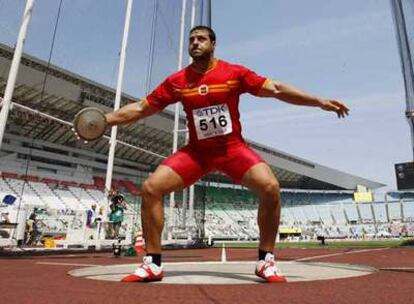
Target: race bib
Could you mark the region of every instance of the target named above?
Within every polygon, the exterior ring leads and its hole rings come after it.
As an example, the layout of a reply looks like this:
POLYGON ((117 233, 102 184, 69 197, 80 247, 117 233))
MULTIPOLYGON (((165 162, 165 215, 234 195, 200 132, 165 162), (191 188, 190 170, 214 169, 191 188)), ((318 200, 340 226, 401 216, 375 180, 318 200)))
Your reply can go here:
POLYGON ((232 123, 228 106, 227 104, 220 104, 222 105, 217 105, 196 109, 193 110, 193 115, 196 131, 197 137, 199 140, 228 134, 232 132, 232 123))

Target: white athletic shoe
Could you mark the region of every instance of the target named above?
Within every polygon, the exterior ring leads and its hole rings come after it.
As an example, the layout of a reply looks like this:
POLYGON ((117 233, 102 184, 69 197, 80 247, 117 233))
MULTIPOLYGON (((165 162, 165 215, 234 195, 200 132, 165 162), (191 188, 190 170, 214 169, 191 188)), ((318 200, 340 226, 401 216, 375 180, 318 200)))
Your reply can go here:
POLYGON ((137 268, 134 273, 127 276, 122 279, 121 282, 145 282, 158 281, 162 280, 164 274, 163 271, 163 267, 159 266, 154 263, 152 263, 152 257, 150 256, 145 256, 143 259, 143 263, 137 267, 137 268))
POLYGON ((280 271, 276 266, 275 260, 274 259, 274 255, 270 253, 266 253, 265 260, 259 260, 256 264, 255 274, 270 283, 282 283, 287 282, 286 278, 282 275, 280 271))

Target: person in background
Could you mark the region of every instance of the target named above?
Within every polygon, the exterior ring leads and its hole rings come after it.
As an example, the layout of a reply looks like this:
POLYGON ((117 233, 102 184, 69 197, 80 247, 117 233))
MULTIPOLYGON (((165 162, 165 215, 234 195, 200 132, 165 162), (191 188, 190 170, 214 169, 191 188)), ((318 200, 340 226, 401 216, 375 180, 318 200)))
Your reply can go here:
POLYGON ((36 209, 34 209, 27 220, 26 221, 26 227, 25 244, 30 245, 36 244, 35 243, 37 234, 38 234, 37 220, 36 217, 36 209))
POLYGON ((87 215, 87 219, 86 226, 89 228, 93 228, 95 227, 96 219, 96 204, 92 204, 91 207, 92 208, 88 210, 87 215))
MULTIPOLYGON (((6 210, 1 210, 0 213, 0 224, 7 224, 11 223, 10 219, 9 218, 9 212, 6 210)), ((5 229, 6 230, 1 230, 0 228, 0 238, 8 238, 10 237, 10 233, 5 229)))
POLYGON ((9 212, 7 211, 2 211, 0 214, 0 223, 10 223, 9 214, 9 212))
POLYGON ((94 232, 96 225, 96 204, 92 204, 90 209, 87 212, 87 216, 86 225, 87 229, 86 234, 87 239, 94 239, 94 232))
POLYGON ((102 205, 101 207, 100 205, 99 210, 95 217, 95 226, 96 226, 98 230, 97 235, 99 236, 101 235, 102 227, 103 224, 105 219, 104 214, 104 209, 105 209, 102 205))
POLYGON ((110 235, 112 239, 115 239, 119 238, 119 234, 120 228, 124 219, 124 210, 128 208, 125 201, 123 195, 119 194, 117 194, 112 197, 110 207, 111 211, 109 215, 109 220, 111 221, 110 230, 110 235))
POLYGON ((104 207, 102 206, 100 206, 98 213, 95 218, 96 223, 97 222, 105 220, 104 219, 104 207))

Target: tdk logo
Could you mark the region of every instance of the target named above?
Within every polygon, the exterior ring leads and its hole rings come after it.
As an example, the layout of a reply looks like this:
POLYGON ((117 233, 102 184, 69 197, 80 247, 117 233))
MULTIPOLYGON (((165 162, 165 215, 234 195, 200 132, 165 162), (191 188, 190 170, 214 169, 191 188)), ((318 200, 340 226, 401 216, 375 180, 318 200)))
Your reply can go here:
POLYGON ((227 108, 225 104, 223 104, 221 105, 213 106, 204 108, 197 110, 196 115, 199 117, 207 116, 211 116, 214 115, 218 113, 227 112, 227 108))

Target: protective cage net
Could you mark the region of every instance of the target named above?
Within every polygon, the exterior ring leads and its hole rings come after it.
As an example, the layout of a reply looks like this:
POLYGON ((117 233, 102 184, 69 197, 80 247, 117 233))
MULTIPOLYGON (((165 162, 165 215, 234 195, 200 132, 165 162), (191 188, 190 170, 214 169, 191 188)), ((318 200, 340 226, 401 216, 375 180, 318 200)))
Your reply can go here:
MULTIPOLYGON (((19 70, 0 154, 0 172, 1 220, 18 224, 15 228, 2 230, 2 238, 10 240, 11 244, 79 246, 102 246, 112 244, 117 237, 132 245, 141 229, 141 201, 139 190, 144 181, 165 157, 171 154, 172 144, 173 114, 169 111, 133 124, 119 127, 112 176, 112 189, 105 189, 108 157, 110 129, 106 133, 106 137, 87 143, 77 140, 71 130, 71 122, 78 111, 87 106, 97 107, 107 112, 113 108, 127 1, 65 1, 45 0, 35 2, 19 70), (105 195, 110 191, 122 194, 126 205, 123 215, 116 215, 110 207, 111 202, 105 195), (117 227, 112 224, 120 218, 123 222, 117 227), (16 198, 12 204, 6 197, 16 198)), ((178 68, 180 25, 182 1, 143 0, 133 3, 126 59, 121 105, 138 101, 178 68)), ((197 240, 204 237, 204 196, 202 183, 194 191, 194 206, 189 209, 189 194, 176 193, 177 200, 172 209, 167 196, 165 203, 166 231, 173 227, 177 232, 171 239, 197 240), (174 223, 169 222, 170 214, 176 214, 174 223), (186 202, 184 211, 182 200, 184 196, 186 202), (187 214, 184 220, 179 214, 187 214)), ((2 0, 0 4, 0 99, 4 95, 15 45, 26 1, 2 0)), ((186 0, 186 6, 183 63, 188 65, 189 59, 186 48, 190 26, 210 23, 210 1, 186 0)), ((179 136, 179 147, 185 144, 185 134, 179 136)), ((181 118, 180 128, 185 128, 185 121, 181 118)))

